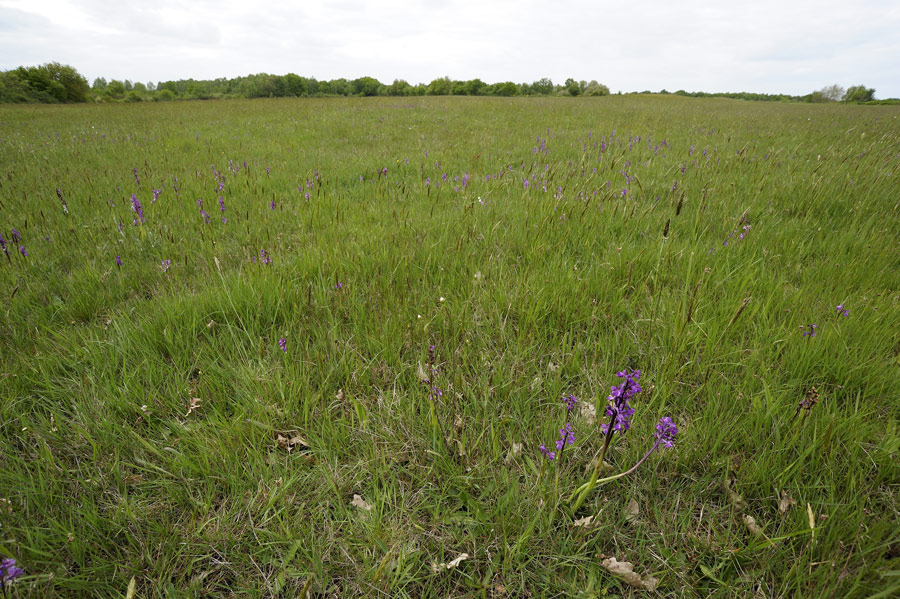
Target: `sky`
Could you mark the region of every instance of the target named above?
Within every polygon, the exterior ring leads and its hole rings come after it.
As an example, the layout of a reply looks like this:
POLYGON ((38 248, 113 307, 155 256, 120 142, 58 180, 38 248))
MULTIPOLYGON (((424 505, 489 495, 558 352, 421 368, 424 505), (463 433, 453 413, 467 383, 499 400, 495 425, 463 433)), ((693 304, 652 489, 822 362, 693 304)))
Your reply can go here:
POLYGON ((370 76, 388 84, 396 78, 423 84, 439 77, 467 80, 531 82, 548 76, 555 84, 570 79, 602 82, 614 92, 651 90, 806 94, 829 85, 863 85, 876 89, 876 98, 900 97, 900 0, 391 0, 243 0, 0 0, 0 70, 55 61, 74 67, 91 82, 97 77, 137 82, 232 77, 262 72, 282 75, 290 72, 321 80, 370 76))

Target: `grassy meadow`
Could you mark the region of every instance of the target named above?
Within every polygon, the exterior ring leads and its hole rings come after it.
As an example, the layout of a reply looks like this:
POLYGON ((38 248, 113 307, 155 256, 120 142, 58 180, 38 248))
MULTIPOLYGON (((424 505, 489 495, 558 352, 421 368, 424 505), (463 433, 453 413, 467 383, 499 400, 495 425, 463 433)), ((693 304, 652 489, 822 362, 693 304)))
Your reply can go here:
POLYGON ((900 107, 755 103, 656 96, 600 98, 400 98, 227 101, 120 105, 0 107, 0 471, 0 558, 14 558, 26 572, 4 590, 8 597, 607 597, 893 597, 900 593, 900 119, 900 107), (669 415, 679 429, 674 448, 656 451, 630 475, 596 486, 576 511, 570 497, 588 478, 602 446, 607 396, 624 368, 642 371, 630 431, 613 435, 602 476, 628 470, 649 451, 658 418, 669 415), (552 460, 543 457, 568 421, 576 439, 552 460), (610 558, 632 563, 636 577, 610 571, 610 558), (562 399, 579 398, 570 414, 562 399))

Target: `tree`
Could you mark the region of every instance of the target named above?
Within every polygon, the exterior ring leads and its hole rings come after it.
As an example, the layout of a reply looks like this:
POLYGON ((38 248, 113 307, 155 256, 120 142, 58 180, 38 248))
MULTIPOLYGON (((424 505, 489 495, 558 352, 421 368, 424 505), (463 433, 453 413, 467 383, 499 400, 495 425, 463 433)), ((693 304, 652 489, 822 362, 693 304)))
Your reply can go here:
POLYGON ((584 91, 584 95, 589 96, 605 96, 610 94, 610 91, 608 87, 604 85, 599 83, 595 80, 592 80, 586 87, 584 91))
POLYGON ((467 95, 475 96, 476 95, 483 95, 487 86, 483 81, 478 78, 476 78, 466 82, 465 85, 467 95))
POLYGON ((546 78, 546 77, 532 83, 531 88, 533 93, 543 95, 548 95, 552 93, 554 89, 553 83, 550 78, 546 78))
POLYGON ((450 95, 451 91, 451 82, 449 77, 445 77, 436 79, 429 83, 427 87, 427 95, 450 95))
POLYGON ((517 85, 512 82, 502 82, 504 83, 499 83, 492 86, 492 94, 498 96, 504 96, 506 97, 518 95, 519 90, 517 85))
POLYGON ((837 84, 826 86, 817 92, 826 100, 824 101, 835 102, 841 100, 845 93, 844 88, 837 84))
POLYGON ((125 85, 122 81, 116 80, 111 80, 106 87, 105 94, 109 97, 115 99, 121 99, 125 95, 126 91, 125 85))
POLYGON ((571 96, 578 96, 581 92, 581 88, 578 82, 571 78, 567 78, 564 84, 565 88, 571 96))
POLYGON ((354 95, 367 96, 375 96, 379 94, 379 91, 382 85, 377 79, 367 76, 365 77, 357 78, 351 82, 352 92, 354 95))
POLYGON ((863 85, 858 85, 856 86, 852 86, 847 89, 842 98, 842 102, 867 102, 874 99, 875 90, 872 88, 867 88, 863 85))
POLYGON ((410 85, 407 81, 400 79, 395 79, 388 88, 387 93, 392 96, 406 96, 412 94, 412 89, 410 85))

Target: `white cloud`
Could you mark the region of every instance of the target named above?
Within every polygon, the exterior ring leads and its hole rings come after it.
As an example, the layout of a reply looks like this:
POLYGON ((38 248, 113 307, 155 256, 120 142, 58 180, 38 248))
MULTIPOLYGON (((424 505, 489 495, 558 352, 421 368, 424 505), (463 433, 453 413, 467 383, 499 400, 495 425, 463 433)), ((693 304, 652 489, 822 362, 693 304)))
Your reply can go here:
POLYGON ((568 77, 600 80, 615 90, 670 89, 805 93, 832 83, 847 85, 862 83, 876 88, 878 97, 900 96, 897 32, 900 28, 900 5, 892 0, 861 0, 855 3, 832 0, 759 0, 755 3, 699 0, 617 0, 560 0, 550 3, 527 0, 451 0, 437 4, 428 0, 341 1, 261 2, 156 0, 152 3, 117 0, 0 0, 0 69, 55 60, 75 66, 84 76, 140 80, 230 77, 258 72, 295 73, 324 79, 370 75, 388 83, 396 77, 421 83, 445 75, 459 79, 528 82, 547 76, 558 82, 568 77))

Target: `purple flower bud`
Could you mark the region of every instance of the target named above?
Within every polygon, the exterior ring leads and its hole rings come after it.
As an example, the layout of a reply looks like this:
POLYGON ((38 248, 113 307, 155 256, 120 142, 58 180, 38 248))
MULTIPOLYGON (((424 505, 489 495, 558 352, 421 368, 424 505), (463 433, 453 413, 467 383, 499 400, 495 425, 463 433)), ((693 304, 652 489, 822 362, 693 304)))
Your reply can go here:
POLYGON ((549 451, 543 443, 539 447, 540 452, 549 460, 554 460, 555 458, 555 452, 549 451))
POLYGON ((286 338, 283 338, 279 339, 278 344, 282 352, 286 353, 287 349, 287 343, 286 338))
POLYGON ((11 582, 23 574, 24 570, 16 566, 16 560, 12 558, 7 558, 0 561, 0 587, 9 582, 11 582))
POLYGON ((660 445, 667 448, 672 448, 678 429, 670 417, 662 417, 656 427, 656 431, 654 435, 660 445))

